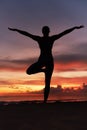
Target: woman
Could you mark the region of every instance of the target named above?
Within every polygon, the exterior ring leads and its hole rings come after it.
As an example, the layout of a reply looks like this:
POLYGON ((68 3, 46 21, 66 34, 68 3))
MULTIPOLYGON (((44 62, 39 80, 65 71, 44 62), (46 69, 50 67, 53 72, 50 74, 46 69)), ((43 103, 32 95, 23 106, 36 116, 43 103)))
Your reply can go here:
POLYGON ((39 43, 40 52, 41 50, 40 55, 38 61, 30 66, 27 70, 27 74, 33 74, 41 72, 44 72, 45 74, 45 82, 44 97, 44 102, 46 102, 48 98, 50 89, 50 83, 54 67, 54 65, 52 53, 52 49, 54 41, 71 32, 76 29, 79 29, 85 27, 83 26, 76 26, 72 28, 66 30, 61 33, 51 36, 49 36, 49 34, 50 30, 48 26, 44 26, 42 29, 43 36, 41 37, 42 36, 37 36, 32 34, 25 31, 19 30, 20 29, 8 28, 8 29, 12 31, 15 31, 21 34, 31 38, 36 41, 37 41, 38 45, 39 43))

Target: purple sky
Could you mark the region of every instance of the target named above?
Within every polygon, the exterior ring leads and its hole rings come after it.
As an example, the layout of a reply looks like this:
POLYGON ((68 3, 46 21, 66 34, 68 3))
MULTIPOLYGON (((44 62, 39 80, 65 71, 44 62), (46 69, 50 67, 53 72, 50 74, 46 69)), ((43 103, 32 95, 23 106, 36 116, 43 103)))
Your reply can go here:
POLYGON ((85 44, 86 44, 87 36, 86 37, 87 28, 86 30, 87 20, 87 9, 86 4, 87 6, 87 1, 85 0, 65 0, 67 1, 61 0, 39 0, 35 1, 35 0, 30 1, 26 0, 27 1, 21 0, 8 0, 10 1, 5 0, 1 0, 0 3, 0 14, 1 18, 0 23, 0 27, 1 31, 0 32, 0 46, 1 44, 0 51, 0 59, 2 59, 8 57, 12 59, 15 58, 20 59, 18 58, 23 58, 32 57, 31 54, 31 53, 28 53, 31 49, 32 54, 34 50, 34 56, 37 55, 38 53, 38 49, 37 44, 34 44, 35 42, 28 38, 20 35, 13 32, 11 32, 6 28, 11 27, 13 27, 28 31, 31 33, 39 35, 43 35, 41 34, 41 30, 42 26, 47 25, 51 28, 51 34, 59 33, 70 27, 71 27, 82 24, 85 25, 85 28, 81 30, 73 32, 73 33, 66 36, 58 41, 57 42, 59 43, 54 45, 54 52, 58 51, 57 52, 62 54, 68 52, 66 53, 71 53, 73 50, 79 53, 83 53, 81 49, 83 45, 83 48, 87 47, 85 44), (80 50, 77 50, 79 46, 80 50), (73 44, 75 46, 72 48, 73 44), (27 55, 26 54, 25 52, 27 52, 27 55), (75 47, 78 46, 77 48, 75 47), (16 49, 16 54, 15 52, 16 49))

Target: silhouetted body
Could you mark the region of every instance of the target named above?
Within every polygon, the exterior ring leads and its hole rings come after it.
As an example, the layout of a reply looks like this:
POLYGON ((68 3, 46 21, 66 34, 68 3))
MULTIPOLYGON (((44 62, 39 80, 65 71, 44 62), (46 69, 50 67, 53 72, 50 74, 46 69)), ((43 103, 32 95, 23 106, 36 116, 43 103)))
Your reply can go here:
POLYGON ((51 36, 49 36, 49 34, 50 30, 48 26, 44 26, 42 29, 43 36, 42 37, 40 36, 33 35, 27 32, 17 29, 11 28, 7 28, 12 31, 16 31, 24 35, 29 37, 38 42, 40 50, 40 55, 38 61, 30 66, 27 70, 27 74, 33 74, 41 72, 44 72, 45 74, 45 82, 44 97, 44 102, 46 102, 47 101, 50 89, 50 84, 51 78, 53 71, 54 67, 54 63, 52 53, 52 49, 54 41, 71 32, 75 29, 79 29, 84 27, 82 26, 77 26, 64 31, 63 33, 62 31, 62 33, 51 36))

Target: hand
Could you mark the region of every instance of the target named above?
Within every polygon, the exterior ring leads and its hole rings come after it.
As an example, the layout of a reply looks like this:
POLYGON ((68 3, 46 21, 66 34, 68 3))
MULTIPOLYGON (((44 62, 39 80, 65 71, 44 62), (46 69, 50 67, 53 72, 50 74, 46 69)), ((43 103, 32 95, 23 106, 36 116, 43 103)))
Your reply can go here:
POLYGON ((80 25, 82 26, 76 26, 75 28, 77 29, 84 28, 84 25, 80 25))
POLYGON ((13 31, 17 31, 17 29, 11 28, 8 27, 9 30, 13 31))

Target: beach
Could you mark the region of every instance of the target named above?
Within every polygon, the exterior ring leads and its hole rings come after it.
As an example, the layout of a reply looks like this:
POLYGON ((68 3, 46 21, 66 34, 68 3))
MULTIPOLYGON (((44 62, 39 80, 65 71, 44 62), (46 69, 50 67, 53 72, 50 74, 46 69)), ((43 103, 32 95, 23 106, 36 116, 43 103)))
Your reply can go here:
POLYGON ((25 101, 27 102, 12 102, 7 104, 5 103, 0 103, 0 130, 87 130, 87 102, 57 102, 59 101, 43 104, 45 103, 39 102, 31 102, 25 101))

